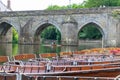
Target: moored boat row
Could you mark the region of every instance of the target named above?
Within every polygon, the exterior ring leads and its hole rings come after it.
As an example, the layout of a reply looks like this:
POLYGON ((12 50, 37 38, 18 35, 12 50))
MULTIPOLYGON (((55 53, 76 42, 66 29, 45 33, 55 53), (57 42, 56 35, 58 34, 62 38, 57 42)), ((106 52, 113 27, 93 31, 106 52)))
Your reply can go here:
POLYGON ((118 53, 117 55, 109 53, 108 52, 112 52, 110 51, 108 51, 110 49, 106 49, 108 50, 104 52, 106 54, 95 52, 91 52, 91 54, 86 52, 84 54, 80 52, 81 53, 71 52, 61 52, 60 56, 59 56, 55 53, 49 53, 39 54, 39 58, 37 58, 35 54, 22 54, 13 56, 13 60, 11 62, 7 56, 6 59, 2 58, 2 56, 1 55, 0 60, 2 63, 5 62, 4 64, 0 66, 1 73, 5 72, 6 73, 15 74, 20 73, 21 75, 34 77, 35 76, 39 77, 42 76, 75 76, 92 77, 100 77, 114 78, 120 74, 120 61, 118 53), (4 60, 6 61, 1 61, 4 60))

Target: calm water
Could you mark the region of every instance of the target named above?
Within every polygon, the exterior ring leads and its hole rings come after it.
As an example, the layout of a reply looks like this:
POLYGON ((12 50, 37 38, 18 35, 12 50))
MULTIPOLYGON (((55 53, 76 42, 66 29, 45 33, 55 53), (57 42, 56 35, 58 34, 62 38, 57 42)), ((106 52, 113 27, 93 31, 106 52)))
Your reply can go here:
POLYGON ((99 47, 101 47, 101 44, 94 43, 90 44, 89 43, 85 44, 81 44, 80 46, 62 46, 54 47, 50 46, 38 45, 25 45, 11 44, 7 44, 3 43, 1 44, 0 45, 0 55, 6 55, 10 57, 11 57, 18 54, 27 53, 33 53, 37 55, 41 53, 55 53, 59 54, 59 52, 66 51, 64 52, 73 51, 80 50, 92 48, 99 47))

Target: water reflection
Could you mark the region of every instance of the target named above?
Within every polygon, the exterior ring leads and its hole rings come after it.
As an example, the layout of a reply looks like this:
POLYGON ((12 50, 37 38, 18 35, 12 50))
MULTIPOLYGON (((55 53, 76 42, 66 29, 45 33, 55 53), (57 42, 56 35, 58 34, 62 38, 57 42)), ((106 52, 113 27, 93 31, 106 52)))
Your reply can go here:
POLYGON ((97 47, 101 47, 101 45, 96 43, 92 44, 84 44, 86 45, 83 44, 79 46, 60 46, 56 47, 50 46, 36 45, 25 45, 11 44, 1 44, 0 49, 0 55, 6 55, 11 57, 18 54, 29 53, 39 54, 42 53, 55 53, 59 54, 59 52, 67 52, 79 50, 88 49, 97 47))

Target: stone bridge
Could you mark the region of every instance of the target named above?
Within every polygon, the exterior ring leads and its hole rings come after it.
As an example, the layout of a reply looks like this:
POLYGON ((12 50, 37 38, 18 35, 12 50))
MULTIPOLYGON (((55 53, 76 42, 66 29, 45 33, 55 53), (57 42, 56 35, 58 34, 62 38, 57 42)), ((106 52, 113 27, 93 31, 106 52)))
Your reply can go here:
POLYGON ((116 46, 120 45, 120 23, 119 18, 118 16, 120 11, 120 7, 114 7, 110 8, 99 8, 81 9, 77 9, 59 10, 53 10, 51 11, 47 10, 25 11, 14 11, 4 12, 0 12, 0 37, 1 41, 6 41, 10 39, 8 36, 6 39, 7 32, 11 29, 9 28, 14 27, 18 33, 19 35, 19 43, 34 44, 40 44, 40 36, 39 36, 43 30, 44 29, 50 25, 53 25, 60 31, 61 35, 61 44, 64 45, 78 45, 78 34, 81 29, 86 25, 91 23, 97 25, 97 27, 101 33, 102 35, 102 39, 105 47, 106 46, 116 46))

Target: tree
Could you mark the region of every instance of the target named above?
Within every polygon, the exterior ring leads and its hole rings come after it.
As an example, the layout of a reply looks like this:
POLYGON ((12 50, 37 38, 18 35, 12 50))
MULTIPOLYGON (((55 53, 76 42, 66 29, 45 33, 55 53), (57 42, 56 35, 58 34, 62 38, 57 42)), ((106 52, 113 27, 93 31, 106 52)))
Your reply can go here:
MULTIPOLYGON (((45 10, 61 10, 66 9, 70 9, 70 5, 65 6, 61 6, 53 5, 51 6, 50 6, 45 10)), ((72 9, 83 8, 84 7, 83 4, 72 4, 71 7, 72 9)))
POLYGON ((53 26, 48 26, 47 28, 43 30, 41 34, 41 38, 47 39, 56 40, 61 39, 60 34, 60 32, 53 26))
POLYGON ((120 5, 120 1, 118 0, 86 0, 84 3, 84 7, 87 8, 98 7, 103 6, 107 6, 105 7, 110 6, 119 6, 120 5))
POLYGON ((87 24, 89 25, 84 26, 81 30, 78 36, 79 36, 79 39, 101 39, 102 38, 102 34, 101 33, 96 26, 97 25, 91 24, 87 24))
POLYGON ((16 28, 12 28, 13 36, 12 40, 13 38, 13 43, 18 43, 18 34, 16 30, 14 29, 16 28))

